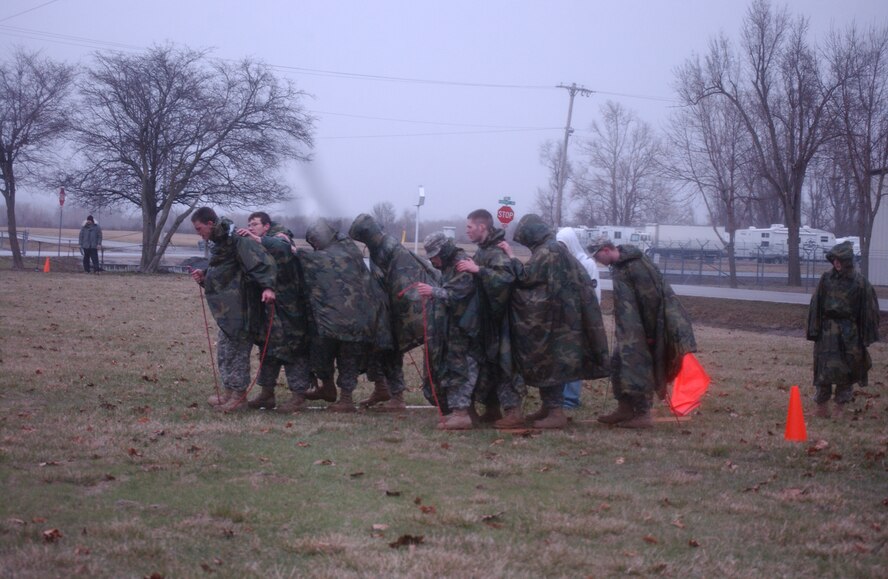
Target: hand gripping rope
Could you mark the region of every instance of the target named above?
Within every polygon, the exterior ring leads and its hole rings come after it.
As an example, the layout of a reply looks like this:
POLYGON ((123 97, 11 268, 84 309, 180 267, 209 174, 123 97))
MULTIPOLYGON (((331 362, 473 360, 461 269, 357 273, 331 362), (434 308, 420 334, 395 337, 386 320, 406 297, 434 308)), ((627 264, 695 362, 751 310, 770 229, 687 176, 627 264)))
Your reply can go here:
MULTIPOLYGON (((256 374, 246 390, 242 394, 235 405, 232 409, 233 410, 240 406, 246 399, 248 395, 258 380, 267 350, 275 314, 275 304, 272 302, 269 306, 269 319, 268 326, 256 374)), ((213 370, 214 382, 214 389, 217 399, 221 399, 221 396, 210 334, 203 289, 202 286, 198 285, 200 298, 204 320, 210 360, 210 364, 213 370)))
MULTIPOLYGON (((426 297, 421 297, 423 320, 423 334, 424 340, 423 344, 426 370, 429 379, 431 392, 440 418, 444 418, 440 403, 437 396, 437 391, 432 376, 432 372, 430 366, 430 358, 428 349, 427 314, 426 302, 428 301, 426 297)), ((417 286, 423 282, 414 282, 397 294, 400 299, 410 290, 417 286)))

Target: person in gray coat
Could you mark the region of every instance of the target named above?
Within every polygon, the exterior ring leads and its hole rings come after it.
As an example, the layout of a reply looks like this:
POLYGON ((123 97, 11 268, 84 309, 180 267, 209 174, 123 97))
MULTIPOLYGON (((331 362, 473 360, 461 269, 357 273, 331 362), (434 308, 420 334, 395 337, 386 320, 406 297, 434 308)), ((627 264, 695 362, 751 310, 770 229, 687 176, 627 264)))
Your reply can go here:
POLYGON ((83 257, 83 266, 86 273, 96 272, 97 273, 101 271, 98 254, 102 244, 102 230, 94 220, 93 215, 88 215, 80 231, 79 238, 79 243, 83 257))

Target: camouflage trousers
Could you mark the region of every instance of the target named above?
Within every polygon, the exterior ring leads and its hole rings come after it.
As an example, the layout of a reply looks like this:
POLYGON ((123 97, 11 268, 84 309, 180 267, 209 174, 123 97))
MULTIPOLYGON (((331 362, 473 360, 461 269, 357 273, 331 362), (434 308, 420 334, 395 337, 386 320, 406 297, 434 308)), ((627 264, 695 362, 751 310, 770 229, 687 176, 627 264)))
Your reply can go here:
POLYGON ((399 352, 391 350, 377 351, 371 354, 368 361, 367 373, 367 379, 372 382, 385 381, 389 390, 393 394, 401 393, 406 390, 403 369, 403 355, 399 352))
POLYGON ((217 346, 217 359, 220 377, 222 384, 225 389, 241 392, 245 391, 250 383, 250 357, 253 346, 252 341, 240 341, 229 338, 223 331, 219 330, 217 346))
POLYGON ((334 364, 337 371, 336 384, 343 393, 351 393, 356 389, 358 376, 361 372, 366 352, 366 344, 357 342, 349 342, 323 337, 316 337, 312 339, 310 358, 312 370, 320 380, 331 380, 334 375, 334 364))
POLYGON ((550 409, 559 408, 563 407, 564 402, 563 385, 557 385, 559 386, 541 387, 539 388, 541 401, 543 408, 550 409))
MULTIPOLYGON (((853 384, 835 384, 835 402, 842 404, 853 402, 853 384)), ((832 396, 834 387, 830 384, 815 384, 816 391, 814 399, 817 404, 828 402, 832 396)))
POLYGON ((475 400, 487 406, 498 405, 505 411, 522 405, 526 395, 527 387, 520 375, 507 376, 497 362, 485 361, 482 365, 479 380, 479 386, 476 390, 475 400))
POLYGON ((293 362, 287 363, 276 357, 266 356, 259 373, 258 382, 261 388, 275 389, 281 368, 283 367, 289 390, 295 393, 303 393, 308 390, 310 383, 310 368, 308 354, 297 356, 293 362))
POLYGON ((465 356, 464 374, 465 380, 446 380, 434 383, 434 391, 426 373, 423 377, 423 393, 426 399, 432 404, 440 407, 442 413, 447 414, 456 409, 468 409, 471 405, 479 370, 479 362, 473 356, 465 356))
POLYGON ((654 391, 654 379, 653 364, 648 346, 644 345, 637 348, 617 345, 611 357, 611 382, 614 396, 618 400, 629 401, 636 411, 645 411, 650 409, 654 391), (624 348, 628 351, 630 360, 637 360, 637 364, 631 366, 626 364, 621 353, 624 348))

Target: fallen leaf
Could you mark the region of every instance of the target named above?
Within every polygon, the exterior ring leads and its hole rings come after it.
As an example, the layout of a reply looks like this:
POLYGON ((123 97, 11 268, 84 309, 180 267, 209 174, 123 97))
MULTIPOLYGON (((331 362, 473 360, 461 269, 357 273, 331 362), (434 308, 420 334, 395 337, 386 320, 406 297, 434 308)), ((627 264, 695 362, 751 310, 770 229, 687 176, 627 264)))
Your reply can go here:
POLYGON ((317 465, 325 465, 323 466, 335 465, 334 461, 333 461, 329 459, 321 459, 316 461, 312 464, 317 465))
POLYGON ((63 535, 60 530, 56 528, 51 528, 53 529, 43 530, 42 534, 44 541, 51 543, 63 537, 63 535))
POLYGON ((539 469, 539 472, 547 472, 552 469, 551 468, 550 466, 544 466, 539 469))
POLYGON ((683 522, 679 519, 675 519, 670 523, 674 526, 681 529, 681 528, 685 528, 685 526, 683 522))
POLYGON ((285 428, 292 428, 293 426, 293 422, 289 422, 285 423, 285 428))
POLYGON ((418 496, 413 500, 414 504, 419 505, 423 504, 422 503, 422 498, 418 496))
POLYGON ((390 525, 384 524, 373 524, 371 528, 375 531, 384 531, 388 529, 390 525))
POLYGON ((436 509, 434 506, 430 506, 420 505, 420 509, 422 513, 427 514, 434 514, 436 513, 436 509))
POLYGON ((493 441, 490 445, 491 446, 504 444, 505 440, 501 438, 493 441))
POLYGON ((39 463, 40 468, 41 467, 50 466, 56 466, 60 464, 56 461, 46 461, 48 462, 43 462, 39 463))
POLYGON ((206 563, 201 563, 200 566, 205 572, 210 573, 214 572, 214 571, 210 565, 206 563))
POLYGON ((90 553, 90 549, 84 546, 77 546, 75 549, 75 555, 82 556, 89 555, 90 553))
POLYGON ((506 512, 502 511, 500 512, 486 515, 482 515, 481 520, 483 522, 489 522, 497 520, 506 512))
POLYGON ((127 453, 131 456, 136 457, 140 457, 144 455, 141 452, 134 448, 129 448, 127 453))
POLYGON ((386 496, 394 497, 398 497, 402 495, 400 491, 394 491, 388 490, 386 491, 385 492, 386 496))
POLYGON ((399 548, 407 546, 419 545, 424 542, 424 536, 420 535, 416 536, 412 535, 401 535, 397 540, 388 544, 392 548, 399 548))
POLYGON ((40 524, 48 522, 47 521, 46 517, 42 517, 37 516, 32 518, 32 522, 36 524, 40 524))
POLYGON ((300 448, 306 448, 311 446, 310 443, 302 441, 300 441, 296 443, 296 446, 300 448))
POLYGON ((43 370, 39 368, 35 370, 35 374, 39 375, 43 374, 43 370))
POLYGON ((28 524, 24 520, 16 518, 12 518, 7 520, 13 524, 24 525, 28 524))
POLYGON ((688 545, 692 547, 699 547, 700 545, 700 543, 698 541, 694 539, 690 539, 688 542, 688 545))
POLYGON ((164 575, 161 574, 157 572, 155 572, 150 575, 146 575, 143 579, 164 579, 164 575))
POLYGON ((351 473, 349 476, 352 478, 358 478, 364 475, 365 473, 362 471, 356 471, 358 472, 351 473))
POLYGON ((446 450, 450 448, 450 444, 447 442, 443 442, 442 444, 441 442, 440 448, 444 449, 446 450))
POLYGON ((143 424, 149 422, 149 420, 150 420, 148 416, 141 416, 137 421, 138 423, 142 423, 143 424))
POLYGON ((615 462, 616 464, 620 465, 625 463, 625 458, 623 457, 618 457, 615 462))
POLYGON ((651 535, 647 535, 643 537, 644 541, 651 544, 658 544, 659 542, 656 538, 651 535))

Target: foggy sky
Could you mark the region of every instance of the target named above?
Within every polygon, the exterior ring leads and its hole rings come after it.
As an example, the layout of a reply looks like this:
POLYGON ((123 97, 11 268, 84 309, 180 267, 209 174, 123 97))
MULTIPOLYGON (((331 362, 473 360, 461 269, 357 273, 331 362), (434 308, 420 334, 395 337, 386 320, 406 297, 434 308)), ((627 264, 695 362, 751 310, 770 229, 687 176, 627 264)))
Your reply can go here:
MULTIPOLYGON (((310 95, 303 104, 317 118, 313 162, 287 172, 299 200, 271 209, 275 212, 350 216, 369 211, 375 202, 392 201, 400 212, 416 203, 418 185, 423 185, 428 196, 422 214, 437 217, 461 216, 481 206, 495 212, 499 198, 511 195, 519 215, 532 211, 537 187, 545 187, 548 177, 537 156, 544 140, 562 140, 569 94, 555 85, 575 83, 598 92, 590 98, 577 98, 574 109, 572 145, 589 135, 588 128, 607 99, 618 101, 658 128, 664 125, 673 106, 673 70, 694 53, 704 53, 710 37, 722 31, 735 40, 749 2, 736 0, 491 1, 487 0, 432 2, 409 0, 345 1, 195 0, 4 0, 0 6, 0 43, 7 50, 16 44, 56 58, 87 65, 94 50, 135 51, 158 43, 173 42, 195 48, 214 48, 213 56, 237 60, 249 55, 265 61, 310 95)), ((810 16, 812 42, 821 39, 831 26, 882 24, 888 19, 888 4, 881 0, 795 0, 787 3, 793 13, 810 16)), ((55 192, 31 191, 20 198, 24 203, 39 199, 57 207, 55 192)))

